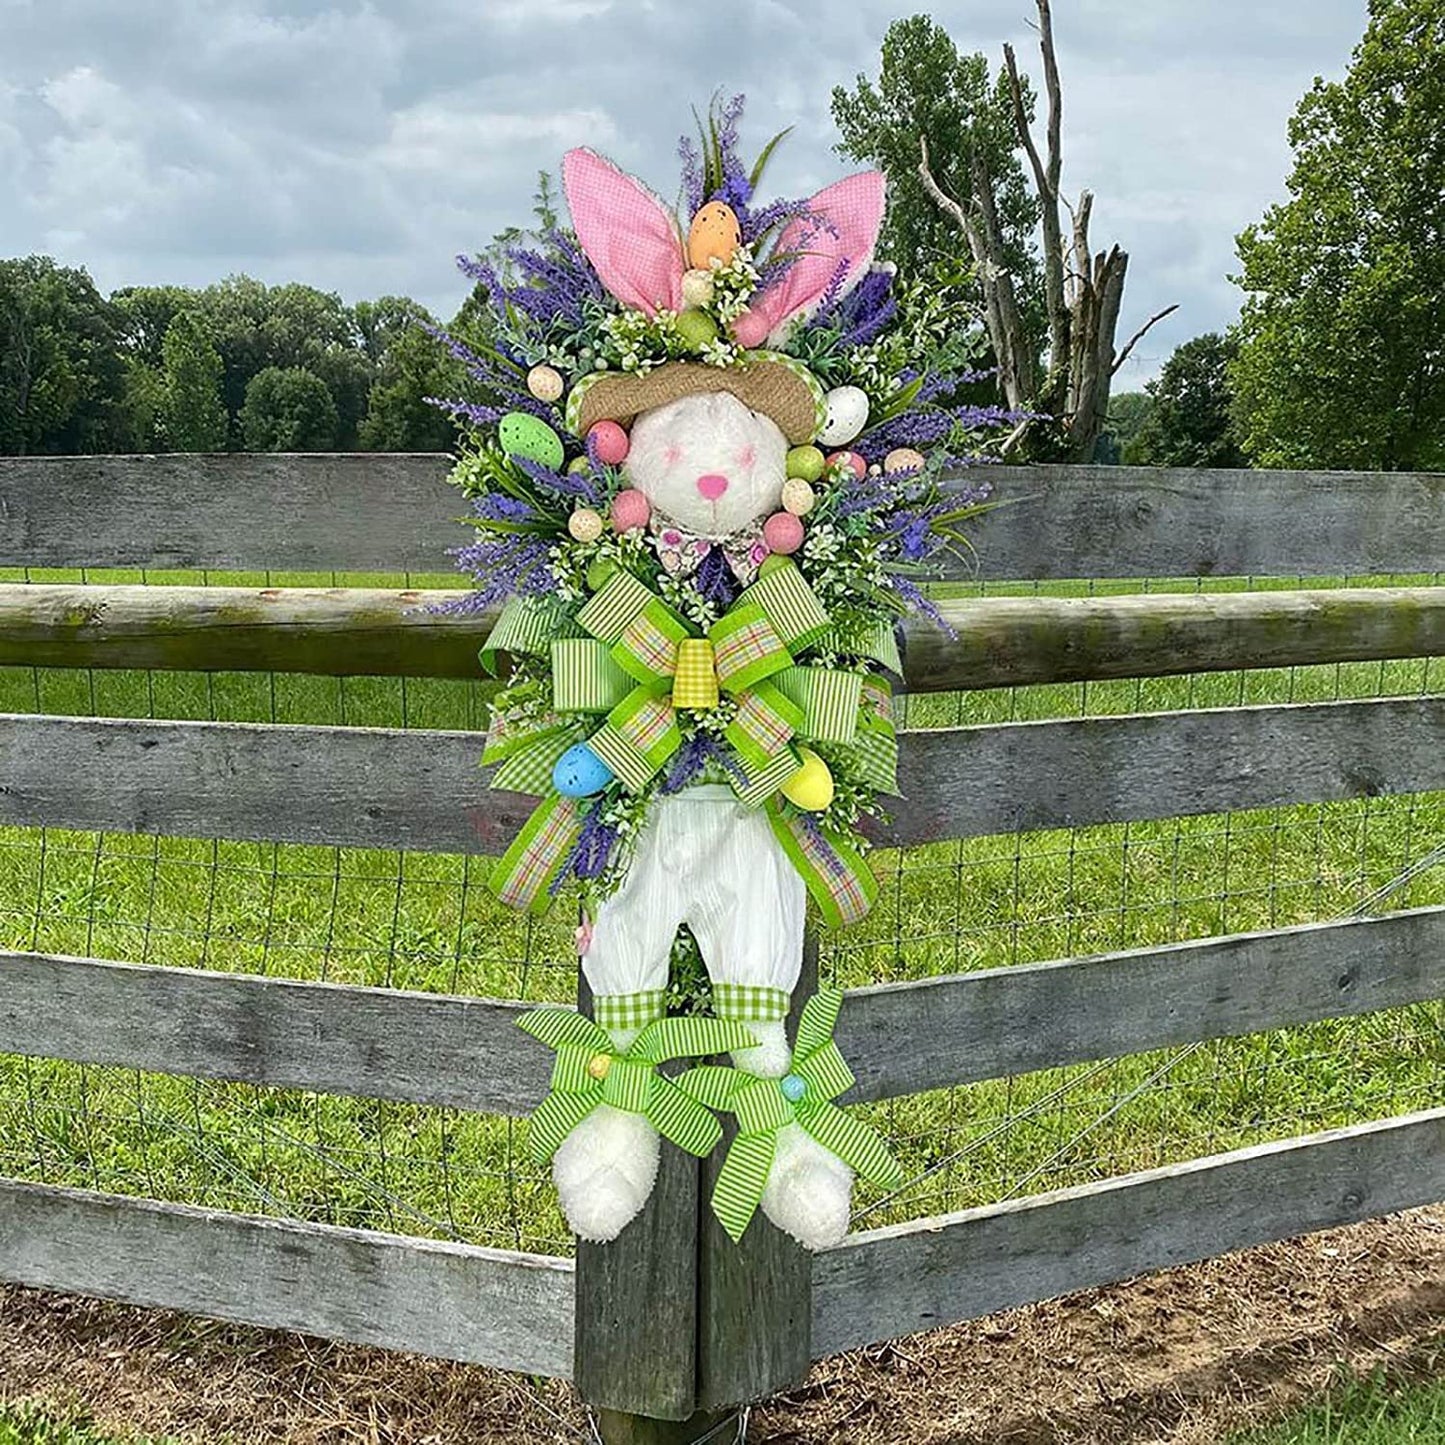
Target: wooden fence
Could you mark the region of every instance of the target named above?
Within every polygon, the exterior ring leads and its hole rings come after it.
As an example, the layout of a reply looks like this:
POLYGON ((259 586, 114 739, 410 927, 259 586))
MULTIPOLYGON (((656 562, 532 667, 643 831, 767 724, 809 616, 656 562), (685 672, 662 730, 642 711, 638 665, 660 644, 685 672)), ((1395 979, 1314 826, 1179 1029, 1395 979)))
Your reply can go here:
MULTIPOLYGON (((1445 1109, 1435 1109, 856 1235, 809 1257, 760 1219, 734 1248, 704 1207, 711 1168, 668 1150, 653 1202, 617 1242, 567 1260, 0 1180, 0 1279, 574 1379, 613 1440, 690 1440, 718 1409, 789 1385, 824 1354, 1230 1250, 1445 1198, 1445 1109)), ((851 990, 838 1026, 862 1101, 1445 997, 1445 907, 851 990)), ((0 824, 469 853, 498 850, 529 802, 487 791, 470 732, 0 715, 0 824)), ((15 952, 0 954, 0 1051, 521 1116, 542 1098, 551 1056, 515 1028, 516 1003, 15 952)), ((989 834, 1445 789, 1445 697, 1423 696, 953 728, 904 734, 903 802, 877 840, 892 847, 989 834)), ((437 572, 462 539, 444 459, 427 456, 178 456, 0 460, 0 566, 437 572)), ((1003 468, 977 545, 986 580, 1121 577, 1330 577, 1435 573, 1445 567, 1445 476, 1003 468)), ((906 652, 910 691, 1445 655, 1445 587, 1419 587, 949 601, 958 641, 914 627, 906 652)), ((381 590, 64 585, 0 584, 0 665, 471 677, 485 620, 425 612, 438 593, 381 590)))

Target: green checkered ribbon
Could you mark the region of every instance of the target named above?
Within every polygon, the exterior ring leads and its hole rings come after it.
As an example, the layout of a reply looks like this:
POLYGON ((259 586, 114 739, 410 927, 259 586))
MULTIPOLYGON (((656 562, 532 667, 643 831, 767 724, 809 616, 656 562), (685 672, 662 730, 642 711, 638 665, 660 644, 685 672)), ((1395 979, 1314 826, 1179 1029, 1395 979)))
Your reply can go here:
POLYGON ((897 771, 899 752, 897 732, 893 716, 891 687, 884 678, 868 677, 862 683, 859 714, 853 749, 856 771, 866 782, 883 794, 896 796, 898 792, 897 771))
POLYGON ((720 1017, 740 1022, 772 1022, 786 1018, 790 1005, 789 991, 768 986, 721 982, 712 984, 713 1007, 720 1017))
POLYGON ((864 1178, 883 1187, 896 1187, 902 1180, 902 1171, 876 1132, 831 1102, 856 1082, 832 1037, 843 995, 835 989, 822 989, 803 1007, 790 1072, 782 1079, 758 1078, 726 1066, 706 1065, 689 1070, 678 1079, 678 1087, 691 1098, 712 1109, 733 1112, 739 1129, 719 1172, 712 1196, 712 1208, 734 1242, 740 1240, 759 1205, 775 1153, 778 1130, 793 1122, 864 1178))
POLYGON ((662 1135, 696 1157, 706 1156, 721 1138, 721 1126, 702 1104, 657 1072, 657 1066, 670 1060, 699 1057, 754 1045, 755 1038, 739 1024, 701 1017, 666 1018, 651 1022, 625 1052, 618 1052, 606 1030, 572 1010, 553 1007, 532 1010, 517 1021, 520 1027, 556 1052, 550 1091, 530 1119, 529 1148, 537 1162, 545 1164, 575 1127, 601 1104, 644 1116, 662 1135))
POLYGON ((666 1009, 666 990, 658 989, 615 995, 594 995, 593 1011, 596 1022, 606 1030, 639 1029, 664 1016, 666 1009))

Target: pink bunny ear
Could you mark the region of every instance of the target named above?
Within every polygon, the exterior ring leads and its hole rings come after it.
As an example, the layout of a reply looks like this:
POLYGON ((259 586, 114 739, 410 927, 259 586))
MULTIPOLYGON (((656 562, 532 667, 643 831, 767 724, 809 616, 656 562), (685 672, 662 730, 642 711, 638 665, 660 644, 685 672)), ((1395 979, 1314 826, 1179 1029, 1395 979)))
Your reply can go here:
POLYGON ((740 344, 751 348, 776 338, 782 327, 814 310, 835 279, 840 262, 847 260, 848 269, 840 294, 845 294, 864 277, 871 263, 884 213, 886 180, 882 171, 856 174, 822 190, 808 202, 809 215, 792 220, 779 236, 776 249, 779 253, 797 250, 804 251, 776 284, 762 293, 733 325, 733 334, 740 344))
POLYGON ((563 187, 579 242, 609 292, 624 304, 652 316, 659 308, 680 309, 683 256, 675 222, 661 202, 642 185, 590 150, 579 148, 567 152, 562 163, 563 187))

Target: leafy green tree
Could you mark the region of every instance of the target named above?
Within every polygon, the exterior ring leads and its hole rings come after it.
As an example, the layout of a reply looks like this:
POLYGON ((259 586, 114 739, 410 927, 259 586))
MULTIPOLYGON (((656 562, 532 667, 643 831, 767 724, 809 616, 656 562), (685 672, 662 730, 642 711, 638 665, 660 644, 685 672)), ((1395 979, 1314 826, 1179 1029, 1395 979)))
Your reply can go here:
POLYGON ((1237 352, 1236 342, 1217 333, 1208 333, 1182 344, 1166 362, 1158 379, 1145 387, 1151 404, 1135 436, 1123 446, 1123 459, 1130 465, 1181 467, 1233 468, 1249 465, 1237 439, 1232 411, 1232 395, 1226 369, 1237 352))
POLYGON ((1142 427, 1153 407, 1153 400, 1147 391, 1117 393, 1111 395, 1105 428, 1101 434, 1095 460, 1103 464, 1116 465, 1122 461, 1124 452, 1142 427))
POLYGON ((1370 0, 1368 26, 1343 82, 1316 81, 1292 118, 1289 134, 1295 157, 1288 199, 1239 236, 1240 284, 1248 294, 1238 328, 1239 354, 1232 368, 1243 446, 1259 465, 1290 467, 1402 469, 1445 469, 1445 84, 1445 0, 1370 0))
POLYGON ((952 196, 968 196, 973 188, 973 167, 982 166, 992 185, 1007 261, 1019 285, 1021 300, 1043 330, 1041 282, 1033 237, 1040 210, 1021 169, 1011 103, 1004 76, 992 81, 984 54, 961 55, 949 34, 925 14, 894 21, 884 38, 877 84, 861 73, 851 91, 840 85, 832 93, 832 115, 843 138, 837 148, 842 156, 881 167, 890 176, 889 203, 880 250, 912 275, 939 259, 956 257, 961 243, 956 225, 929 196, 918 174, 920 136, 927 138, 933 172, 941 187, 952 196))
POLYGON ((110 299, 116 313, 122 351, 128 357, 158 369, 163 365, 163 349, 166 332, 177 313, 198 308, 198 293, 190 288, 172 285, 123 287, 112 293, 110 299))
POLYGON ((201 320, 191 311, 179 311, 169 323, 163 341, 163 383, 160 416, 162 432, 169 450, 188 452, 210 452, 226 450, 228 435, 228 418, 221 400, 222 361, 201 320))
POLYGON ((115 313, 83 269, 58 266, 49 256, 0 261, 0 454, 69 454, 128 449, 131 441, 125 370, 118 351, 115 313))
POLYGON ((424 327, 436 324, 425 308, 405 297, 385 297, 374 303, 358 303, 357 321, 376 366, 376 379, 369 394, 368 410, 359 432, 359 448, 370 451, 450 451, 456 440, 456 429, 451 419, 424 400, 429 396, 456 396, 466 389, 464 369, 424 327))
POLYGON ((325 381, 304 367, 267 367, 258 372, 249 382, 239 417, 245 449, 252 452, 323 451, 334 449, 338 422, 337 408, 325 381))

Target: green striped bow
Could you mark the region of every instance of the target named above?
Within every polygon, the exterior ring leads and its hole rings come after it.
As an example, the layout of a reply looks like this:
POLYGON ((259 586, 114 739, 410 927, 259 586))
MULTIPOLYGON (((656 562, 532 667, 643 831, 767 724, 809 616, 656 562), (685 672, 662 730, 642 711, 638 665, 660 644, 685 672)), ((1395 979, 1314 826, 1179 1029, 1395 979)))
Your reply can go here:
MULTIPOLYGON (((780 557, 705 634, 717 687, 733 696, 738 709, 725 734, 742 763, 744 776, 733 783, 743 801, 757 805, 773 795, 803 764, 790 743, 794 736, 849 745, 855 740, 863 707, 863 673, 796 663, 796 655, 829 633, 829 617, 795 564, 780 557)), ((678 655, 700 632, 637 578, 619 569, 580 610, 574 620, 588 636, 559 638, 552 643, 553 705, 559 713, 607 712, 606 720, 588 743, 630 791, 642 791, 682 742, 674 707, 686 706, 678 655)), ((688 678, 690 697, 697 679, 688 678)))
POLYGON ((759 1078, 729 1067, 704 1065, 690 1070, 678 1078, 679 1089, 711 1109, 732 1111, 738 1120, 738 1133, 719 1172, 712 1198, 712 1208, 734 1242, 741 1239, 760 1202, 775 1153, 778 1129, 794 1122, 865 1179, 888 1188, 901 1183, 901 1170, 876 1132, 830 1102, 856 1081, 831 1037, 843 995, 834 989, 820 989, 803 1008, 790 1072, 783 1079, 759 1078))
POLYGON ((549 1093, 531 1117, 529 1142, 531 1153, 539 1163, 546 1163, 576 1126, 601 1104, 645 1116, 664 1137, 698 1158, 708 1154, 721 1137, 721 1126, 706 1108, 656 1071, 658 1065, 673 1059, 699 1057, 755 1045, 757 1039, 741 1025, 728 1021, 697 1017, 666 1018, 649 1024, 625 1052, 618 1052, 606 1030, 572 1010, 554 1007, 532 1010, 517 1021, 520 1027, 557 1052, 549 1093))

